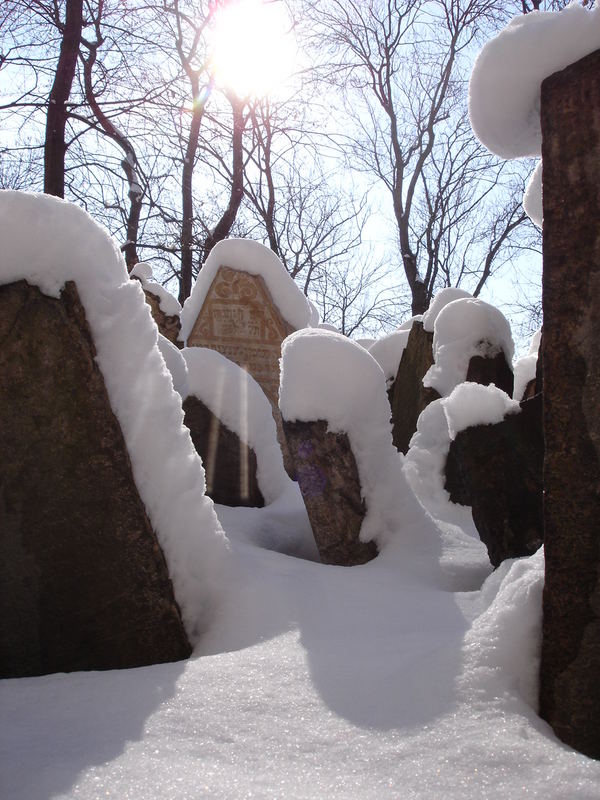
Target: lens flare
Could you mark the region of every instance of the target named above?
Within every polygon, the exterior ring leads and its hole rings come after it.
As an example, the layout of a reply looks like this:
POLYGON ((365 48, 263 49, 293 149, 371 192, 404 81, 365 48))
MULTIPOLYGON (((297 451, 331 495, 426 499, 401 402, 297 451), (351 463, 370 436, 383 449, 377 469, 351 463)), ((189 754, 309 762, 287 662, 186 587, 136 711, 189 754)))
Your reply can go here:
POLYGON ((234 0, 216 11, 211 37, 211 61, 216 83, 223 88, 231 90, 240 98, 261 97, 278 92, 293 72, 296 48, 290 22, 282 3, 271 0, 234 0))

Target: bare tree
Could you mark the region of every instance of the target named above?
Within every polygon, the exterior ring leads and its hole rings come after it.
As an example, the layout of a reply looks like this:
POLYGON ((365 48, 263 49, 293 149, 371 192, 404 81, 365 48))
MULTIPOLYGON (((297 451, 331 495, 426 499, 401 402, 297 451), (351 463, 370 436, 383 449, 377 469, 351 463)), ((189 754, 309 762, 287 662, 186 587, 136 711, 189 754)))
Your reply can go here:
MULTIPOLYGON (((321 26, 313 39, 325 53, 324 61, 337 65, 328 77, 344 89, 355 129, 346 146, 350 163, 375 179, 389 194, 402 269, 411 295, 412 312, 423 313, 437 287, 465 276, 459 259, 454 265, 448 261, 455 251, 448 245, 458 230, 469 231, 474 213, 481 213, 481 201, 490 194, 490 185, 499 183, 502 164, 486 157, 474 141, 466 120, 466 72, 462 61, 472 54, 478 33, 508 13, 496 0, 438 0, 434 2, 371 0, 365 3, 330 0, 320 12, 321 26)), ((508 230, 498 231, 479 267, 482 276, 491 274, 491 267, 503 244, 525 217, 505 216, 503 208, 499 218, 507 220, 508 230)))
MULTIPOLYGON (((540 10, 551 11, 557 11, 567 6, 570 0, 532 0, 528 3, 527 0, 521 0, 521 9, 523 14, 525 14, 540 10)), ((594 4, 594 0, 581 0, 581 5, 592 7, 594 4)))
POLYGON ((122 248, 127 265, 131 269, 139 260, 137 248, 140 221, 144 191, 143 181, 138 164, 136 150, 132 141, 115 123, 101 105, 93 75, 94 67, 97 61, 99 50, 106 41, 102 26, 105 7, 103 0, 99 0, 98 5, 90 10, 93 15, 90 21, 93 26, 95 39, 82 37, 80 57, 83 65, 83 83, 84 95, 90 110, 103 131, 123 152, 121 163, 127 182, 129 207, 126 217, 126 240, 122 248))
POLYGON ((76 69, 83 24, 83 0, 66 0, 64 23, 60 18, 58 4, 54 5, 56 27, 62 32, 62 38, 55 77, 50 93, 47 109, 44 151, 44 192, 64 198, 65 153, 67 148, 65 132, 69 112, 67 106, 76 69))
POLYGON ((363 237, 367 207, 366 197, 356 197, 351 185, 341 187, 334 168, 329 175, 324 169, 320 136, 309 133, 305 124, 304 109, 293 100, 278 103, 266 98, 253 105, 251 112, 251 126, 245 191, 247 199, 246 218, 253 236, 260 235, 281 260, 288 272, 320 309, 322 319, 350 332, 363 327, 367 318, 384 317, 383 308, 389 309, 390 285, 380 291, 375 284, 383 277, 384 270, 365 251, 363 237), (367 285, 374 291, 366 292, 367 285))
POLYGON ((383 331, 393 329, 395 319, 406 316, 408 309, 399 297, 399 287, 390 285, 385 279, 387 275, 387 266, 381 262, 375 262, 367 256, 367 261, 349 270, 347 262, 332 262, 313 282, 311 289, 311 296, 319 311, 322 321, 332 325, 346 336, 378 336, 383 331))
POLYGON ((194 217, 192 181, 198 153, 200 130, 206 107, 206 103, 212 91, 214 80, 211 74, 207 58, 204 35, 215 7, 210 5, 205 14, 196 15, 193 8, 187 12, 183 7, 183 0, 173 0, 172 6, 165 4, 165 8, 171 14, 174 21, 174 42, 181 66, 189 83, 189 91, 191 98, 191 107, 188 126, 180 133, 184 138, 184 150, 181 177, 181 205, 182 211, 180 241, 180 284, 179 298, 182 304, 191 292, 193 273, 193 235, 194 217))
POLYGON ((227 183, 229 188, 227 205, 212 229, 207 230, 202 251, 204 261, 215 245, 229 236, 235 221, 244 197, 244 181, 246 162, 244 152, 243 139, 249 115, 245 108, 246 101, 237 97, 233 92, 225 92, 226 96, 231 108, 232 115, 231 146, 230 150, 231 158, 231 168, 228 167, 225 159, 221 158, 220 162, 227 176, 227 183))

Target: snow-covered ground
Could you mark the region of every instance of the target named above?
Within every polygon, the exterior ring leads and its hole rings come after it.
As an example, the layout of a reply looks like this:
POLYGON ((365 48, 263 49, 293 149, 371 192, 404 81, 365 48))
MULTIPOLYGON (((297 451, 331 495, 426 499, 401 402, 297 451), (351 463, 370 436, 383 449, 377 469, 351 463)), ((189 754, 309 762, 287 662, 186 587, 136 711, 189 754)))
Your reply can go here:
POLYGON ((560 744, 533 711, 543 563, 540 555, 502 566, 479 590, 453 592, 410 578, 410 569, 400 570, 380 559, 360 568, 329 567, 249 545, 245 536, 246 516, 252 519, 250 528, 269 523, 270 507, 224 514, 221 521, 233 540, 226 578, 229 591, 208 634, 190 661, 118 672, 60 675, 0 682, 2 768, 0 783, 5 800, 40 800, 47 798, 158 798, 404 798, 515 798, 598 799, 600 765, 560 744))

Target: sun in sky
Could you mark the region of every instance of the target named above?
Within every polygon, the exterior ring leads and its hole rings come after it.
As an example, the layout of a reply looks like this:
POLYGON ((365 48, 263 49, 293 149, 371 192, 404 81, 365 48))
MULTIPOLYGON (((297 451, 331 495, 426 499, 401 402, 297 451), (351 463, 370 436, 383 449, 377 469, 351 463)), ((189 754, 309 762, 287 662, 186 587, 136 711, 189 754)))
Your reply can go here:
POLYGON ((240 98, 264 96, 276 92, 292 74, 294 65, 296 48, 290 22, 283 3, 272 0, 231 0, 216 11, 211 37, 211 60, 216 82, 221 86, 235 92, 240 98))

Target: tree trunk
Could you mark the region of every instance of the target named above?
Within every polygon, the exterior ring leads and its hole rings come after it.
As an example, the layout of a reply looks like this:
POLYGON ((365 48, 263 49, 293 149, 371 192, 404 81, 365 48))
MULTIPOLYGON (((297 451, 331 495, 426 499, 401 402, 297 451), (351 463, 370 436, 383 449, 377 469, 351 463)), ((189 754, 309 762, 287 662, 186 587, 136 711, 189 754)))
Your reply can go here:
POLYGON ((561 740, 592 758, 600 759, 600 528, 600 360, 597 342, 600 335, 600 238, 597 221, 600 216, 600 115, 600 49, 543 81, 541 91, 541 115, 543 170, 543 291, 544 331, 542 351, 545 454, 544 477, 545 581, 543 600, 543 633, 540 674, 540 713, 561 740))
POLYGON ((127 218, 126 243, 120 248, 124 254, 127 266, 130 272, 139 260, 137 249, 138 233, 144 193, 136 168, 137 162, 135 150, 130 141, 104 113, 97 100, 94 90, 92 78, 92 71, 96 61, 98 48, 103 41, 100 36, 98 20, 98 42, 86 45, 89 49, 89 57, 83 61, 84 84, 86 99, 91 109, 105 133, 110 138, 123 150, 125 156, 121 162, 122 169, 125 173, 129 188, 128 193, 130 204, 127 218))
POLYGON ((66 151, 65 132, 68 116, 67 103, 75 73, 83 23, 83 0, 66 0, 66 16, 58 63, 50 95, 47 114, 44 155, 44 192, 63 198, 64 193, 65 155, 66 151))
POLYGON ((204 105, 198 101, 199 93, 199 83, 196 79, 192 84, 193 95, 194 99, 193 112, 182 172, 182 220, 180 241, 181 251, 181 270, 180 279, 179 302, 183 304, 191 292, 193 272, 193 254, 192 250, 193 232, 193 210, 192 181, 199 138, 199 134, 204 111, 204 105))
POLYGON ((235 221, 239 207, 243 198, 244 184, 243 135, 245 126, 244 109, 243 103, 230 98, 233 112, 232 162, 232 179, 229 203, 225 211, 211 233, 205 238, 203 261, 207 258, 214 246, 220 241, 227 238, 235 221))
POLYGON ((411 287, 412 299, 412 315, 424 314, 429 307, 430 302, 430 298, 428 295, 427 287, 424 282, 419 279, 417 279, 411 287))

